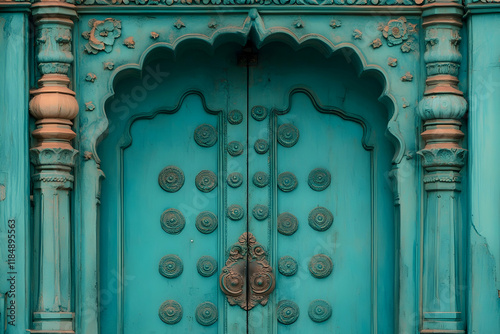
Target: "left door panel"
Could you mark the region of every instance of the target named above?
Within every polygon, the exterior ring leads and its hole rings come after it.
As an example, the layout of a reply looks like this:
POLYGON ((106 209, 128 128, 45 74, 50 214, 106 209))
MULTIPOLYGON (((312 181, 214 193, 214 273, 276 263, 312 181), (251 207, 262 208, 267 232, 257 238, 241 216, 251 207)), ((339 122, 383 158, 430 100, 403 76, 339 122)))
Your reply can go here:
POLYGON ((143 82, 140 77, 121 78, 117 84, 115 97, 107 103, 110 120, 110 133, 101 145, 102 168, 107 177, 103 182, 101 224, 101 331, 107 333, 159 333, 164 332, 187 333, 246 332, 246 314, 242 309, 229 306, 219 287, 219 273, 227 258, 226 250, 246 229, 246 217, 239 220, 226 219, 227 206, 236 204, 245 209, 246 185, 235 187, 228 179, 228 174, 237 172, 242 180, 246 180, 246 154, 232 155, 228 153, 228 143, 238 142, 246 146, 246 69, 235 67, 234 47, 228 46, 217 51, 217 56, 211 58, 202 52, 188 52, 184 55, 157 57, 162 60, 145 65, 168 73, 166 80, 148 93, 148 98, 133 108, 119 99, 134 90, 134 84, 143 82), (238 124, 228 123, 228 115, 234 110, 240 111, 241 119, 238 124), (112 113, 119 107, 128 107, 118 112, 112 113), (102 285, 111 283, 112 288, 102 285))

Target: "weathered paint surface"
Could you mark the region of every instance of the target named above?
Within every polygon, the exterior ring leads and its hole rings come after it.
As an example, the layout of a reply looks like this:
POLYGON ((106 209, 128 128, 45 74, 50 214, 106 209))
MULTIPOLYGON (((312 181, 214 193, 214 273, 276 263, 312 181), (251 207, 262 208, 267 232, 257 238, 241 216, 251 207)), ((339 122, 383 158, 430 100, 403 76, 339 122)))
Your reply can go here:
POLYGON ((0 72, 2 76, 0 83, 0 307, 0 333, 13 334, 25 333, 29 326, 30 313, 28 287, 29 277, 29 259, 31 246, 29 242, 30 224, 29 187, 29 162, 27 153, 28 147, 28 84, 29 79, 28 68, 28 13, 1 13, 0 18, 0 44, 3 50, 0 54, 0 72))

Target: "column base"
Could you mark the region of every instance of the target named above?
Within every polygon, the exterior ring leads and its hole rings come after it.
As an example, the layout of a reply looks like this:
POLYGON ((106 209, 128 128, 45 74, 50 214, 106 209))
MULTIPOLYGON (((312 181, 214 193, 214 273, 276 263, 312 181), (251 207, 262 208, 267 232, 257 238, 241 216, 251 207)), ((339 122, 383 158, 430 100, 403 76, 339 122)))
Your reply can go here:
POLYGON ((33 312, 33 329, 29 332, 34 333, 38 333, 42 334, 47 333, 74 333, 73 326, 74 318, 75 314, 70 312, 33 312))

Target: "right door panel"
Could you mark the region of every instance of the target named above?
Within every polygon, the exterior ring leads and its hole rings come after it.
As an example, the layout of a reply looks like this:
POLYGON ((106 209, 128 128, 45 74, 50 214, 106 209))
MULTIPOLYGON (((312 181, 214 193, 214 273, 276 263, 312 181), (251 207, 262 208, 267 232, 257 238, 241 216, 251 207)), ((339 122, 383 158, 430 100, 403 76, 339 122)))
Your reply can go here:
POLYGON ((249 211, 263 204, 269 206, 269 220, 261 220, 255 215, 249 217, 249 229, 269 251, 271 263, 276 273, 276 289, 270 301, 271 307, 255 308, 249 312, 249 333, 256 333, 267 327, 277 333, 310 333, 324 331, 330 333, 393 333, 394 262, 392 199, 385 177, 390 167, 391 147, 382 134, 387 117, 383 107, 376 99, 381 87, 372 79, 359 80, 351 67, 340 57, 325 58, 314 49, 304 49, 293 54, 286 46, 273 45, 259 51, 259 66, 249 68, 249 110, 267 109, 269 117, 262 121, 252 113, 249 117, 249 178, 256 178, 260 171, 270 175, 269 187, 261 187, 249 181, 249 211), (268 139, 270 148, 267 154, 257 152, 258 140, 268 139))

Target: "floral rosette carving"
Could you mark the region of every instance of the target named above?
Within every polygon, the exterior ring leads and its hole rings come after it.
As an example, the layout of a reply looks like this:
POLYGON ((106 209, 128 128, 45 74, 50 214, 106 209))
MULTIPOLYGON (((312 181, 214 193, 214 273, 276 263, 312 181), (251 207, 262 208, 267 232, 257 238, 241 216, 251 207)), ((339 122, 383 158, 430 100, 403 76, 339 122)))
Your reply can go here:
POLYGON ((383 36, 387 41, 389 47, 396 46, 402 44, 401 48, 404 53, 409 51, 408 46, 409 48, 408 42, 411 45, 410 41, 407 42, 411 34, 416 32, 414 24, 408 23, 405 17, 399 17, 401 18, 390 20, 386 25, 381 28, 383 36))
POLYGON ((82 37, 88 40, 88 42, 85 46, 85 51, 90 54, 96 54, 101 51, 108 53, 112 51, 112 47, 116 39, 121 36, 121 21, 110 18, 105 18, 107 19, 101 21, 94 19, 89 20, 88 24, 91 30, 83 33, 82 37))

